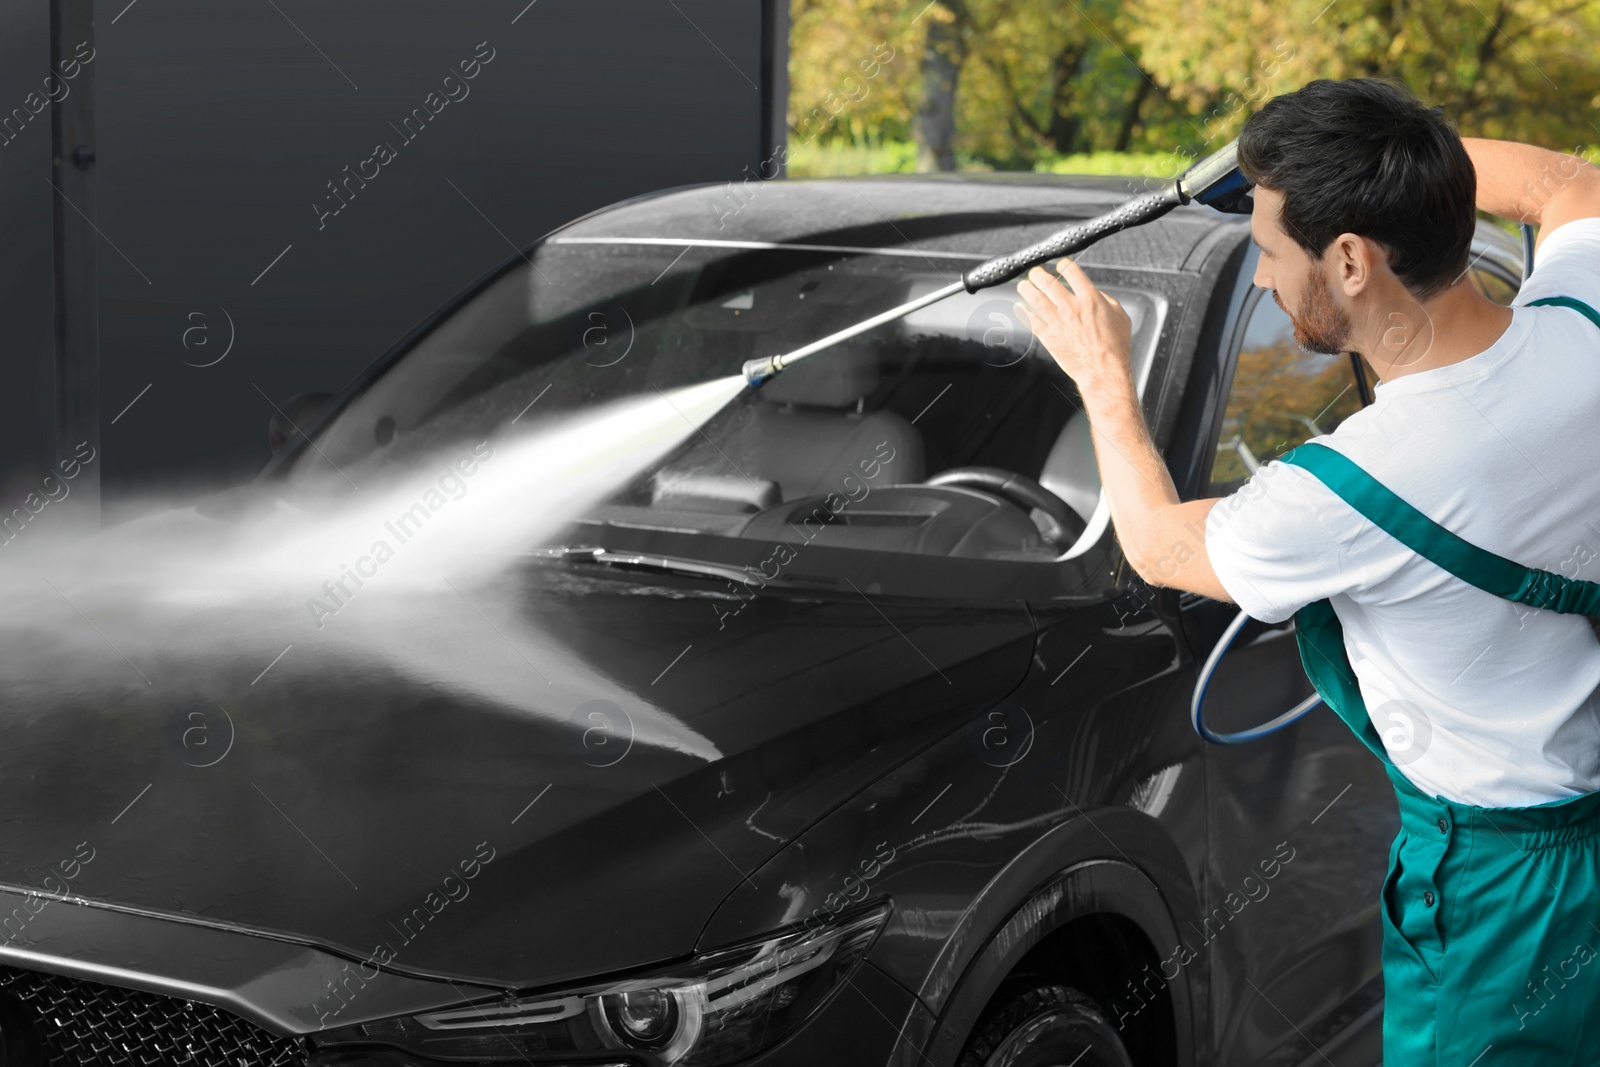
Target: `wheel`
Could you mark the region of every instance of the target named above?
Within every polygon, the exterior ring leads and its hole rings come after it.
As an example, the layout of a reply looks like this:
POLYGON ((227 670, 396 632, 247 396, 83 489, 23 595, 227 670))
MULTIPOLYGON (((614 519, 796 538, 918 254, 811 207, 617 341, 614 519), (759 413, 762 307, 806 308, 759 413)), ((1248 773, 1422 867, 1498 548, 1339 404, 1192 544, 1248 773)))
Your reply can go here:
POLYGON ((1069 987, 1050 983, 1026 988, 1006 999, 978 1030, 959 1059, 956 1067, 1131 1067, 1131 1060, 1117 1033, 1091 998, 1069 987))
POLYGON ((957 486, 983 492, 1019 507, 1026 512, 1036 510, 1045 516, 1044 528, 1041 532, 1046 542, 1058 548, 1069 547, 1086 529, 1086 522, 1072 507, 1034 480, 1023 475, 997 468, 976 466, 949 469, 922 483, 931 486, 957 486))

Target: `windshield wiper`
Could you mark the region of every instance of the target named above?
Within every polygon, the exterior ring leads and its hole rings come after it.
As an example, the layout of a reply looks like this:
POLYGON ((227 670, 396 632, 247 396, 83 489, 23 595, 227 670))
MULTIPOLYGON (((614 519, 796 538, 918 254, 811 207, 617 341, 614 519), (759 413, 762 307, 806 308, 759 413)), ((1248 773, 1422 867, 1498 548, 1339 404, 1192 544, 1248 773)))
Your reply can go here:
POLYGON ((757 588, 773 584, 831 584, 831 580, 809 576, 796 579, 781 573, 770 577, 755 569, 701 560, 635 552, 621 552, 590 544, 537 549, 531 554, 537 557, 580 563, 593 563, 628 570, 677 574, 693 577, 725 580, 757 588))

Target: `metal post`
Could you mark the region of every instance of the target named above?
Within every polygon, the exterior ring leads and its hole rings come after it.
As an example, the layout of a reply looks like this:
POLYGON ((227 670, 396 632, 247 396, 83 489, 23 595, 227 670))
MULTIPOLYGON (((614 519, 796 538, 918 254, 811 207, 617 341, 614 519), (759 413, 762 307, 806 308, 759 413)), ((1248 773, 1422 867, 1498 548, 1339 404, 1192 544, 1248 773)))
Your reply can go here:
POLYGON ((62 461, 83 456, 82 447, 93 448, 94 461, 82 464, 63 503, 83 525, 100 523, 101 458, 96 206, 94 174, 94 88, 96 64, 82 59, 94 54, 93 0, 50 0, 51 73, 59 77, 76 67, 72 92, 51 103, 54 248, 55 421, 52 448, 53 474, 63 472, 62 461))
POLYGON ((761 165, 760 176, 763 180, 787 176, 787 165, 789 87, 788 70, 790 23, 789 0, 762 0, 761 83, 761 165))

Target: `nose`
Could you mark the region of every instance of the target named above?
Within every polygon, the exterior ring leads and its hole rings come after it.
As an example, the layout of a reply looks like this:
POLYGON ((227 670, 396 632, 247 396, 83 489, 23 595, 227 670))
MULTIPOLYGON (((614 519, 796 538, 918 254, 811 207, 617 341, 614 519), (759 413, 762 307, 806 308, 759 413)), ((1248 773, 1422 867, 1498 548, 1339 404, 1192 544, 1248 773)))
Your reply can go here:
POLYGON ((1271 290, 1276 288, 1274 281, 1262 258, 1258 256, 1252 281, 1256 287, 1266 290, 1271 290))

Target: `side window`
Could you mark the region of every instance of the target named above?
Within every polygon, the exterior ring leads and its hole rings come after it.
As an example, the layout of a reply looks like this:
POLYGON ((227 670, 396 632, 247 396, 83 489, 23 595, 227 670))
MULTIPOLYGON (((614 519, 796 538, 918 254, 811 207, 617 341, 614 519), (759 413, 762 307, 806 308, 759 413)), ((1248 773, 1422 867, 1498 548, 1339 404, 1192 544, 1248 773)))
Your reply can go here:
POLYGON ((1497 272, 1481 267, 1472 267, 1469 272, 1469 276, 1475 287, 1487 298, 1503 306, 1509 306, 1518 292, 1518 286, 1497 272))
POLYGON ((1207 496, 1223 496, 1239 488, 1258 467, 1314 436, 1331 432, 1341 421, 1360 408, 1361 401, 1349 355, 1311 354, 1295 341, 1292 322, 1267 292, 1262 292, 1250 312, 1217 437, 1207 496))

